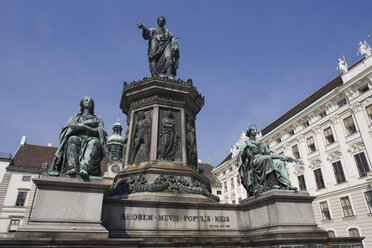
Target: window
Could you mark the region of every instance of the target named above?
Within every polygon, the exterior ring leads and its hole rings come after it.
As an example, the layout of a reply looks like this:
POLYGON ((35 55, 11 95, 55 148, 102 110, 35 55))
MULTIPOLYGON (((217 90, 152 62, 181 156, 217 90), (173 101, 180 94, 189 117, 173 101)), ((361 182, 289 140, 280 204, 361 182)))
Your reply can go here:
POLYGON ((18 230, 20 220, 18 219, 11 219, 9 227, 9 232, 13 232, 17 231, 17 228, 18 230))
POLYGON ((340 200, 344 216, 345 217, 349 217, 354 216, 351 204, 348 196, 340 198, 340 200))
POLYGON ((370 213, 372 213, 372 191, 368 191, 364 193, 365 195, 366 201, 368 206, 369 212, 370 213))
POLYGON ((337 102, 337 104, 339 108, 347 104, 347 102, 346 98, 345 98, 341 99, 341 100, 337 102))
POLYGON ((224 185, 224 192, 227 192, 227 182, 225 180, 224 185))
POLYGON ((308 120, 304 122, 303 121, 302 125, 304 128, 308 127, 310 125, 308 120))
POLYGON ((334 138, 331 127, 327 127, 329 128, 324 129, 323 133, 324 131, 324 135, 326 139, 327 143, 327 144, 331 144, 335 141, 334 138))
POLYGON ((48 165, 45 161, 42 165, 42 168, 47 168, 48 165))
POLYGON ((370 120, 372 120, 372 104, 370 105, 369 105, 365 108, 368 116, 369 116, 370 120))
POLYGON ((314 175, 317 187, 317 189, 325 188, 325 186, 321 170, 319 167, 318 169, 314 170, 314 175))
POLYGON ((232 200, 232 204, 236 204, 235 200, 232 200))
POLYGON ((343 170, 342 166, 340 161, 338 161, 333 163, 332 162, 333 169, 337 183, 341 183, 346 181, 343 170))
POLYGON ((335 232, 331 230, 328 231, 328 236, 331 237, 336 237, 335 234, 335 232))
POLYGON ((322 111, 318 114, 320 118, 323 118, 327 116, 326 110, 324 110, 322 111))
POLYGON ((30 181, 31 180, 31 176, 23 176, 22 179, 22 181, 30 181))
POLYGON ((352 237, 359 237, 360 236, 359 232, 357 228, 352 228, 348 229, 349 236, 352 237))
POLYGON ((295 134, 294 130, 291 130, 288 132, 289 136, 293 136, 295 134))
POLYGON ((238 174, 236 177, 237 182, 237 186, 240 186, 240 176, 238 174))
POLYGON ((232 178, 230 179, 231 189, 234 189, 234 179, 232 178))
POLYGON ((217 190, 217 195, 221 195, 223 193, 219 190, 217 190))
POLYGON ((327 201, 324 201, 319 203, 320 205, 321 212, 322 214, 323 220, 330 220, 331 218, 330 212, 329 210, 327 201))
POLYGON ((350 116, 348 117, 343 120, 345 128, 347 131, 348 135, 350 135, 356 132, 356 129, 352 116, 350 116))
POLYGON ((292 146, 292 152, 294 157, 298 159, 300 158, 300 154, 298 148, 298 147, 299 146, 296 145, 292 146))
POLYGON ((298 179, 299 189, 302 191, 306 191, 307 189, 305 180, 304 175, 301 175, 297 177, 298 179))
POLYGON ((359 93, 361 94, 369 90, 369 88, 368 84, 366 84, 364 85, 359 88, 358 89, 359 93))
POLYGON ((310 153, 315 152, 316 150, 314 139, 312 136, 308 138, 307 139, 307 143, 310 153))
POLYGON ((28 192, 23 191, 19 191, 18 194, 16 202, 16 206, 24 206, 25 201, 27 193, 28 192))
POLYGON ((370 169, 366 159, 364 152, 354 155, 355 160, 357 165, 360 177, 366 176, 368 174, 366 173, 370 171, 370 169))
POLYGON ((276 141, 277 144, 281 143, 281 138, 277 138, 276 141))

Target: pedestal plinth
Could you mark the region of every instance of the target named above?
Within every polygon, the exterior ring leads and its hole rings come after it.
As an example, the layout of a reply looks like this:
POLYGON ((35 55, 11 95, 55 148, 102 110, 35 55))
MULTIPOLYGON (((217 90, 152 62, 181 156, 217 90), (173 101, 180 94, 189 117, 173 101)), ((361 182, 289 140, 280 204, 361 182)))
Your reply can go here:
POLYGON ((107 230, 101 225, 101 219, 102 205, 104 194, 108 192, 110 185, 106 184, 104 180, 98 179, 89 179, 62 177, 43 176, 42 178, 33 180, 37 187, 37 193, 33 210, 32 208, 30 223, 26 224, 16 232, 16 238, 43 238, 41 237, 70 239, 83 238, 96 239, 103 238, 107 238, 108 234, 107 230))
POLYGON ((195 124, 195 117, 204 104, 204 99, 193 85, 191 79, 185 81, 166 78, 145 78, 140 82, 124 83, 120 107, 127 116, 128 122, 126 143, 124 149, 123 168, 117 175, 109 195, 126 197, 130 194, 142 192, 157 192, 193 194, 199 194, 216 201, 220 199, 208 191, 204 177, 198 173, 198 165, 195 124))
POLYGON ((221 204, 210 202, 201 203, 197 200, 184 202, 187 197, 176 198, 170 194, 162 193, 161 197, 168 195, 169 199, 163 198, 157 198, 155 194, 139 193, 145 195, 140 200, 135 198, 121 199, 107 198, 104 202, 102 221, 109 233, 109 237, 122 238, 126 237, 143 239, 140 246, 184 247, 186 243, 191 246, 230 247, 255 247, 259 248, 268 247, 303 247, 307 248, 322 247, 340 247, 336 245, 352 244, 356 247, 360 247, 361 238, 329 238, 327 232, 317 227, 312 208, 313 197, 303 193, 282 192, 274 191, 254 199, 248 199, 237 205, 221 204))

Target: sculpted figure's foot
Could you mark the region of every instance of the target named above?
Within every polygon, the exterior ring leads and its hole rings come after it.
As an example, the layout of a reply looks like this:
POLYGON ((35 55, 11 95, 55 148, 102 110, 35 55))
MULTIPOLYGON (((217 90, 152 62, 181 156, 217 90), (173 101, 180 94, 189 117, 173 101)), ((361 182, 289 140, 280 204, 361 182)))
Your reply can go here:
POLYGON ((76 174, 76 170, 77 169, 73 168, 69 170, 65 173, 68 175, 75 175, 76 174))
POLYGON ((48 175, 53 176, 58 176, 59 174, 59 172, 55 171, 51 171, 49 172, 48 170, 48 175))
POLYGON ((83 176, 88 176, 88 172, 86 170, 82 169, 80 169, 79 174, 83 176))

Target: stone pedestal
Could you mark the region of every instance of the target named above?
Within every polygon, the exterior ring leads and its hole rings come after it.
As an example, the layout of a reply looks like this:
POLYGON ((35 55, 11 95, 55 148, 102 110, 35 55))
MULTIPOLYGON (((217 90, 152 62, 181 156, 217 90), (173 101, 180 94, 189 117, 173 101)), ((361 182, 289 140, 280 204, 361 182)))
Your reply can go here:
POLYGON ((327 232, 317 227, 313 213, 311 203, 314 197, 302 193, 280 192, 272 192, 257 198, 244 200, 240 205, 219 204, 212 201, 208 202, 201 202, 200 200, 179 194, 162 194, 157 197, 153 194, 145 196, 148 193, 142 193, 142 199, 135 198, 121 199, 109 198, 104 201, 103 214, 102 218, 103 224, 109 232, 109 237, 122 238, 142 238, 140 246, 150 245, 167 247, 185 244, 227 247, 294 247, 324 247, 330 244, 343 244, 349 242, 356 244, 361 240, 330 239, 327 232))
POLYGON ((144 192, 157 193, 161 192, 168 193, 198 194, 218 202, 218 197, 213 195, 207 190, 205 178, 198 173, 195 122, 196 116, 204 104, 204 99, 194 86, 191 79, 185 81, 166 78, 145 78, 140 82, 125 83, 120 104, 121 109, 128 117, 128 133, 125 146, 123 162, 124 168, 118 172, 109 195, 125 198, 129 195, 144 192))
POLYGON ((57 177, 43 176, 42 178, 33 180, 37 187, 37 193, 34 206, 32 210, 30 222, 18 230, 16 234, 16 238, 43 238, 41 237, 70 239, 79 238, 85 238, 94 239, 105 238, 109 235, 107 231, 101 224, 101 219, 102 205, 104 194, 108 192, 110 186, 100 179, 88 179, 84 180, 81 178, 57 177))

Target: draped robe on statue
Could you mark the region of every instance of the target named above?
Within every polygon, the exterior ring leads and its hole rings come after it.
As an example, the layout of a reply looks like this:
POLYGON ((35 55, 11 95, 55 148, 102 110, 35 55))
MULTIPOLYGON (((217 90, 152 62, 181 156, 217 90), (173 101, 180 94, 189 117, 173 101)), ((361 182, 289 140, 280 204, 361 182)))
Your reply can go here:
POLYGON ((266 145, 261 142, 253 140, 248 140, 244 142, 239 151, 238 158, 238 168, 243 186, 247 189, 248 197, 260 194, 271 189, 291 189, 293 188, 288 178, 287 170, 284 162, 278 159, 272 159, 272 152, 266 145))
POLYGON ((143 37, 145 40, 149 40, 148 56, 150 64, 150 69, 151 75, 162 74, 172 75, 175 76, 176 74, 176 69, 178 68, 179 54, 179 47, 176 41, 175 41, 172 33, 166 29, 162 28, 151 28, 143 30, 143 37))
POLYGON ((55 155, 53 162, 49 171, 50 174, 57 173, 64 173, 70 169, 75 168, 76 170, 83 169, 89 173, 90 175, 101 176, 100 163, 101 159, 105 156, 106 150, 106 144, 107 136, 102 119, 95 115, 84 116, 81 114, 76 114, 71 116, 67 124, 62 129, 59 136, 60 144, 55 155), (82 130, 75 131, 69 126, 81 123, 97 130, 98 136, 91 136, 86 132, 82 130))

